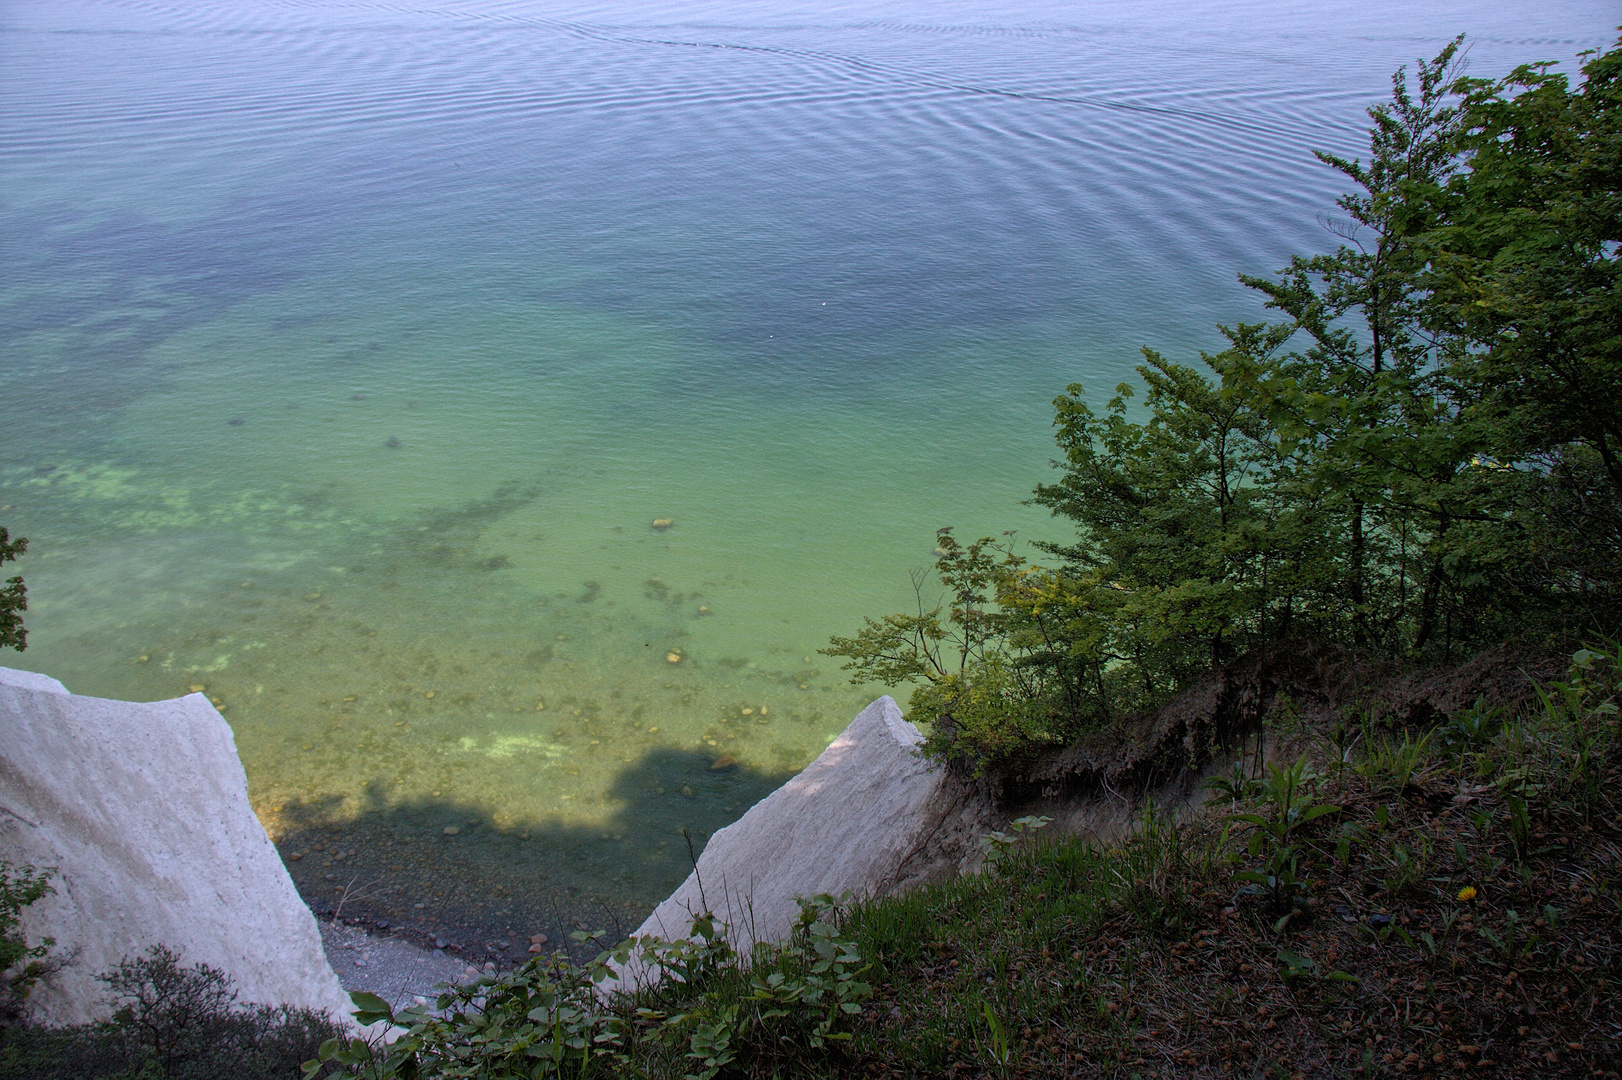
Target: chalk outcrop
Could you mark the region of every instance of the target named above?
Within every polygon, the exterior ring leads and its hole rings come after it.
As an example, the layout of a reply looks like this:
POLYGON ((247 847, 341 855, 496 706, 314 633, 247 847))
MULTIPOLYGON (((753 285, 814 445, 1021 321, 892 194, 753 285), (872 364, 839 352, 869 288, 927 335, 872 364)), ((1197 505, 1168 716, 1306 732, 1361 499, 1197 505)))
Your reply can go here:
POLYGON ((205 963, 231 976, 242 1001, 313 1008, 346 1019, 350 1005, 324 955, 315 919, 299 895, 248 801, 246 779, 229 726, 202 694, 144 704, 73 695, 47 676, 0 668, 0 856, 14 863, 55 868, 54 892, 24 911, 24 926, 30 940, 54 936, 57 954, 70 962, 36 986, 28 1002, 35 1021, 56 1026, 105 1017, 104 987, 94 976, 161 943, 180 953, 184 963, 205 963))
MULTIPOLYGON (((711 838, 687 879, 638 929, 637 936, 686 937, 694 914, 708 910, 731 925, 732 944, 746 955, 756 941, 786 940, 799 913, 797 898, 848 891, 861 898, 881 895, 914 883, 959 872, 977 858, 977 838, 984 833, 992 810, 969 789, 916 752, 922 736, 887 695, 875 701, 807 768, 711 838)), ((635 961, 621 973, 621 985, 647 977, 647 971, 635 961)))

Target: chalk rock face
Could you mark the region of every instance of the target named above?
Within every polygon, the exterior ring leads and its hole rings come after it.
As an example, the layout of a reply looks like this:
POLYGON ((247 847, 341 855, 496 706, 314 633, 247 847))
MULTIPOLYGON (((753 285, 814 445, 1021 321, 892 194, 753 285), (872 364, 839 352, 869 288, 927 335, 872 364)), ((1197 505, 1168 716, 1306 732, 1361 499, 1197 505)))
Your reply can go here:
MULTIPOLYGON (((916 752, 921 735, 887 695, 869 705, 814 762, 732 824, 714 833, 687 880, 649 916, 636 933, 672 939, 688 935, 693 915, 708 910, 730 924, 733 945, 746 955, 755 941, 786 940, 799 913, 797 898, 848 890, 865 898, 957 869, 973 852, 985 811, 970 792, 916 752)), ((635 959, 621 974, 621 985, 648 977, 646 969, 635 959)))
POLYGON ((347 1020, 350 1006, 323 952, 315 919, 299 895, 247 799, 246 779, 229 726, 202 694, 146 704, 74 696, 48 676, 0 668, 0 856, 16 864, 56 868, 52 883, 56 891, 23 911, 23 927, 31 942, 50 935, 57 943, 52 955, 71 958, 67 966, 39 982, 28 999, 33 1020, 52 1026, 106 1017, 105 986, 94 977, 160 943, 179 953, 183 964, 206 963, 231 977, 242 1001, 307 1007, 347 1020))

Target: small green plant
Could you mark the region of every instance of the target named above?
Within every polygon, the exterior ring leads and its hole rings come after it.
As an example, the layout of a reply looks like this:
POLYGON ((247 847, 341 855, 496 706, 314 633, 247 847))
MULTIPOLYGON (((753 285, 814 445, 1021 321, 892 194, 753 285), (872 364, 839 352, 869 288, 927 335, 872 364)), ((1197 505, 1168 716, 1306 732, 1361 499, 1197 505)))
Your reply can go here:
POLYGON ((728 927, 711 913, 705 912, 694 916, 686 939, 667 940, 653 935, 620 944, 614 951, 614 959, 619 960, 619 952, 629 953, 628 945, 638 950, 644 962, 665 976, 687 985, 700 986, 736 965, 738 959, 727 935, 728 927))
POLYGON ((1532 835, 1531 820, 1526 800, 1517 794, 1507 793, 1505 799, 1512 840, 1518 859, 1524 860, 1530 853, 1532 835))
POLYGON ((1434 734, 1439 749, 1456 756, 1479 750, 1499 735, 1506 720, 1506 710, 1501 706, 1490 706, 1479 699, 1474 705, 1450 717, 1434 734))
MULTIPOLYGON (((759 943, 755 946, 746 984, 739 997, 749 1010, 740 1010, 735 1002, 712 1013, 702 1010, 677 1015, 664 1020, 669 1029, 691 1028, 689 1057, 705 1063, 698 1076, 707 1080, 706 1069, 719 1069, 736 1056, 735 1045, 766 1038, 780 1044, 802 1043, 820 1051, 830 1042, 846 1042, 852 1037, 848 1030, 838 1030, 843 1020, 862 1011, 861 1003, 871 996, 872 986, 860 978, 869 968, 852 941, 842 940, 835 921, 852 900, 848 894, 840 898, 821 894, 800 901, 801 911, 787 944, 759 943)), ((668 943, 654 942, 656 951, 668 943)))
POLYGON ((1428 840, 1420 836, 1411 849, 1401 844, 1392 845, 1386 858, 1390 871, 1384 879, 1384 889, 1388 896, 1398 897, 1407 892, 1425 877, 1431 862, 1431 846, 1428 840))
POLYGON ((1295 837, 1296 830, 1324 816, 1342 811, 1340 806, 1316 803, 1313 798, 1317 777, 1307 772, 1304 758, 1287 769, 1270 765, 1257 793, 1264 806, 1271 808, 1269 814, 1245 813, 1232 815, 1232 820, 1253 826, 1248 843, 1249 854, 1262 860, 1261 869, 1240 871, 1234 876, 1249 885, 1243 894, 1261 900, 1278 918, 1274 925, 1275 932, 1282 932, 1292 920, 1307 914, 1306 883, 1300 872, 1301 851, 1295 837))
POLYGON ((1231 807, 1237 807, 1240 803, 1248 801, 1261 793, 1262 787, 1261 782, 1251 777, 1241 762, 1235 762, 1227 776, 1214 775, 1206 779, 1203 786, 1212 793, 1211 802, 1227 801, 1231 807))
POLYGON ((1364 826, 1354 821, 1342 822, 1337 834, 1334 857, 1337 864, 1345 868, 1349 863, 1354 845, 1361 845, 1367 842, 1368 833, 1364 826))
POLYGON ((1001 1073, 1007 1069, 1011 1056, 1011 1050, 1006 1029, 989 1001, 983 1001, 982 1006, 982 1016, 986 1024, 988 1039, 985 1047, 987 1054, 1001 1073))
POLYGON ((1326 734, 1326 741, 1334 749, 1335 767, 1335 779, 1340 781, 1347 765, 1351 763, 1353 752, 1361 738, 1361 727, 1352 724, 1343 716, 1334 723, 1326 734))
POLYGON ((1043 816, 1026 815, 1009 822, 1007 831, 992 831, 978 841, 984 854, 984 862, 987 867, 994 868, 1006 862, 1018 849, 1022 842, 1050 824, 1053 819, 1043 816))
MULTIPOLYGON (((1580 649, 1574 654, 1567 679, 1539 690, 1541 708, 1531 715, 1503 725, 1501 738, 1475 755, 1477 772, 1510 797, 1535 802, 1548 810, 1572 814, 1587 823, 1614 810, 1614 795, 1609 781, 1622 750, 1618 711, 1622 701, 1622 647, 1580 649)), ((1525 839, 1517 840, 1517 852, 1525 852, 1531 825, 1510 802, 1512 832, 1527 834, 1525 839)))
POLYGON ((1426 761, 1433 732, 1429 731, 1416 739, 1405 729, 1400 743, 1391 735, 1371 741, 1369 753, 1356 769, 1376 790, 1390 792, 1400 801, 1405 791, 1426 761))
POLYGON ((1501 933, 1486 925, 1480 927, 1479 932, 1482 938, 1489 942, 1504 961, 1511 965, 1524 961, 1536 948, 1539 943, 1538 935, 1525 926, 1523 921, 1514 909, 1507 909, 1504 913, 1503 928, 1501 933))
POLYGON ((1280 948, 1277 959, 1279 973, 1287 986, 1294 987, 1300 982, 1313 976, 1317 966, 1313 960, 1286 948, 1280 948))
POLYGON ((629 1026, 599 1003, 595 987, 613 976, 610 950, 583 967, 575 967, 561 957, 535 958, 513 971, 464 984, 444 986, 433 1007, 417 1007, 396 1012, 384 999, 369 993, 352 993, 356 1020, 364 1026, 380 1023, 399 1031, 393 1041, 335 1038, 322 1045, 316 1058, 303 1065, 307 1080, 334 1064, 365 1080, 421 1076, 553 1077, 585 1075, 592 1065, 618 1059, 629 1026))

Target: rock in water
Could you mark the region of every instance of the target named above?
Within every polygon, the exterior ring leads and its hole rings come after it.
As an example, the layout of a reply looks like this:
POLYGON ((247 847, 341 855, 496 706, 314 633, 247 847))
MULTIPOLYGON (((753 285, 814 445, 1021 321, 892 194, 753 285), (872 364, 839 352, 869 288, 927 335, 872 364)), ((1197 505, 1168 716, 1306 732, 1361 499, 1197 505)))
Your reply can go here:
POLYGON ((671 528, 674 524, 674 519, 667 517, 654 518, 650 526, 655 530, 663 532, 671 528))
POLYGON ((22 928, 31 942, 52 935, 57 956, 73 956, 73 962, 41 980, 28 999, 33 1021, 54 1027, 106 1018, 106 987, 95 976, 162 943, 180 954, 182 964, 207 964, 230 976, 241 1001, 312 1008, 347 1022, 352 1008, 323 952, 318 928, 251 807, 230 727, 201 693, 168 701, 133 703, 73 695, 47 676, 0 668, 0 808, 0 850, 11 863, 57 868, 51 894, 22 911, 22 928))
POLYGON ((739 762, 737 758, 730 754, 724 754, 715 759, 709 767, 710 771, 727 771, 737 766, 739 762))
MULTIPOLYGON (((636 930, 636 936, 685 937, 706 899, 716 915, 730 924, 732 943, 746 957, 755 941, 786 939, 799 912, 796 898, 848 890, 859 896, 879 895, 906 885, 959 871, 978 856, 976 841, 992 811, 967 787, 915 752, 922 734, 903 718, 895 702, 887 696, 874 701, 810 766, 708 840, 693 874, 636 930)), ((650 971, 636 957, 620 971, 619 987, 646 979, 650 971)))

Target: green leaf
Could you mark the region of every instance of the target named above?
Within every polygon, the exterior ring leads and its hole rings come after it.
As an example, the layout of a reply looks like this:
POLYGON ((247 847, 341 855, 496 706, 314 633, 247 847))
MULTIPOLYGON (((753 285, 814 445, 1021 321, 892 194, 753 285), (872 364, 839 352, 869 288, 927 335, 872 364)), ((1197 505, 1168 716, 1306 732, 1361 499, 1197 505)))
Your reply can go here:
POLYGON ((1341 812, 1342 807, 1334 805, 1315 805, 1302 812, 1296 824, 1304 824, 1311 821, 1329 814, 1341 812))
POLYGON ((357 991, 350 994, 351 1001, 357 1008, 353 1015, 360 1025, 369 1026, 379 1021, 394 1021, 394 1013, 392 1007, 386 1000, 375 994, 363 991, 357 991))

